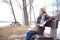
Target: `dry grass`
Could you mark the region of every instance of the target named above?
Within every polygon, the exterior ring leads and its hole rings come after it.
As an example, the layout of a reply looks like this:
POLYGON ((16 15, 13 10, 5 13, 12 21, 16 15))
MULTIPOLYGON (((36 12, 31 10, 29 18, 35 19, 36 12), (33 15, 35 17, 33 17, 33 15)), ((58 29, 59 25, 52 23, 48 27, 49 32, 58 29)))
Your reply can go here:
POLYGON ((19 26, 15 25, 17 26, 12 25, 12 27, 10 24, 9 26, 3 27, 0 28, 0 40, 3 40, 1 39, 6 40, 7 40, 8 36, 13 35, 20 35, 25 34, 28 30, 29 27, 24 25, 19 26))

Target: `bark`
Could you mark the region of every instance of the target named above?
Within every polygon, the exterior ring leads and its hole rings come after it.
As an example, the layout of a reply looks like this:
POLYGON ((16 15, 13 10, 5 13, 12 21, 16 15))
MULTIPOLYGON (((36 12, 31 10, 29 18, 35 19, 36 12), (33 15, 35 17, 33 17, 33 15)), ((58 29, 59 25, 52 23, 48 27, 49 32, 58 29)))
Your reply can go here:
POLYGON ((28 18, 27 11, 26 0, 22 0, 23 4, 23 8, 24 16, 24 23, 25 25, 29 25, 28 18))

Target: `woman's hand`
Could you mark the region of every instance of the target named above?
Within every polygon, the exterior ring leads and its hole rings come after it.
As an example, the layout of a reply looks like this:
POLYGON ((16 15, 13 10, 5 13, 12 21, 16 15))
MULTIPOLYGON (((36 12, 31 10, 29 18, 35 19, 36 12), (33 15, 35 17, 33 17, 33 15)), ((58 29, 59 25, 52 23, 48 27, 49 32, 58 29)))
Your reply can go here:
POLYGON ((46 23, 46 21, 41 24, 38 26, 44 27, 44 26, 46 23))
POLYGON ((41 27, 45 27, 44 26, 46 23, 46 21, 42 22, 44 23, 36 24, 36 25, 41 27))

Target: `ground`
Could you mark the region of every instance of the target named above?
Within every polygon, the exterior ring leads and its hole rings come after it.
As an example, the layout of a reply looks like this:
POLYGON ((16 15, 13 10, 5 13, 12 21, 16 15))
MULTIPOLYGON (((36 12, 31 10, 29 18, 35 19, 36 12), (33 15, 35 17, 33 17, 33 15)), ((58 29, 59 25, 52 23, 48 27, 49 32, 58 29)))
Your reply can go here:
POLYGON ((12 38, 16 38, 17 40, 17 37, 24 37, 26 33, 27 32, 29 27, 24 25, 19 26, 15 25, 16 26, 12 25, 9 25, 5 27, 1 27, 0 30, 0 40, 15 40, 12 38))

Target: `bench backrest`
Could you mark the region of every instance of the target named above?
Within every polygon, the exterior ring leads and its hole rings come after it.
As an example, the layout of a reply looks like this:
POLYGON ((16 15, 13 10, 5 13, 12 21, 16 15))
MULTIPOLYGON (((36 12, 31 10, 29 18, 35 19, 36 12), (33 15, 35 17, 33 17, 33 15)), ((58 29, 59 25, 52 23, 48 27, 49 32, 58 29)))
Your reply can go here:
POLYGON ((53 19, 49 21, 45 24, 45 26, 53 28, 58 28, 58 20, 54 19, 53 19))

